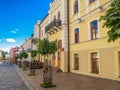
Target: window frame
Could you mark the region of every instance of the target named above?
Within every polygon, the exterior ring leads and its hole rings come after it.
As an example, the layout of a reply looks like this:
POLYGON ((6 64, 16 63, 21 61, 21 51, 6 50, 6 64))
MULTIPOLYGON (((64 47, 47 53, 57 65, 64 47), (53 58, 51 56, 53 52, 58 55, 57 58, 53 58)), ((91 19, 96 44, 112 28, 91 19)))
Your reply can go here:
POLYGON ((101 57, 95 58, 94 59, 92 55, 94 54, 98 54, 99 56, 99 53, 97 52, 93 52, 90 54, 91 66, 91 73, 98 74, 100 74, 100 67, 99 62, 100 64, 99 58, 101 57), (96 67, 95 69, 95 65, 96 63, 96 67))
POLYGON ((74 43, 79 43, 80 42, 80 29, 79 28, 74 29, 74 43), (79 32, 77 32, 77 29, 79 32), (77 32, 77 33, 76 33, 77 32))
POLYGON ((99 31, 98 27, 99 28, 98 24, 98 20, 94 20, 90 22, 90 40, 94 40, 99 38, 99 35, 97 37, 97 33, 99 34, 99 33, 98 29, 99 31), (97 30, 95 28, 95 37, 94 39, 93 35, 94 37, 92 24, 93 22, 97 22, 97 28, 96 26, 97 30), (97 31, 97 32, 96 32, 96 31, 97 31))
POLYGON ((73 6, 74 7, 73 10, 74 14, 77 14, 79 11, 79 4, 78 0, 75 0, 73 6))
POLYGON ((75 53, 74 56, 74 70, 79 70, 79 53, 75 53), (76 56, 77 56, 77 57, 76 58, 76 56))

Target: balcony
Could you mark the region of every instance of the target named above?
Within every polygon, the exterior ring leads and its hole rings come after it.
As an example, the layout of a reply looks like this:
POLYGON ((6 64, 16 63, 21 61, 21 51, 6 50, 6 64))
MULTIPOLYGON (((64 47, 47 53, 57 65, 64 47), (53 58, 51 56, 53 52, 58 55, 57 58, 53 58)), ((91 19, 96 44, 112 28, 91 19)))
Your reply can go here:
POLYGON ((45 27, 45 33, 49 33, 53 32, 58 31, 59 27, 60 29, 61 24, 61 20, 60 19, 56 19, 54 20, 49 24, 45 27))

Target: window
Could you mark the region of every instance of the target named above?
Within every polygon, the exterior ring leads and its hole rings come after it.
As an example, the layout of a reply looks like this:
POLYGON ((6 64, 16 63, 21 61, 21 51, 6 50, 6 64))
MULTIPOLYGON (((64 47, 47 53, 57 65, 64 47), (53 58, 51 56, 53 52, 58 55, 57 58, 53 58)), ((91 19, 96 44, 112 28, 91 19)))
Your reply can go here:
POLYGON ((89 0, 90 4, 96 0, 89 0))
POLYGON ((75 30, 74 37, 75 39, 75 43, 79 43, 79 28, 78 28, 76 29, 75 30))
POLYGON ((90 26, 91 28, 91 40, 99 38, 98 37, 98 23, 96 19, 95 21, 91 22, 90 26))
POLYGON ((58 13, 58 19, 60 19, 60 10, 58 13))
POLYGON ((78 13, 78 0, 75 0, 74 5, 74 14, 78 13))
POLYGON ((79 70, 79 55, 78 54, 74 54, 74 68, 75 70, 79 70))
POLYGON ((92 53, 91 54, 91 68, 92 68, 91 72, 97 74, 99 74, 99 60, 98 62, 99 58, 99 54, 96 52, 92 53))

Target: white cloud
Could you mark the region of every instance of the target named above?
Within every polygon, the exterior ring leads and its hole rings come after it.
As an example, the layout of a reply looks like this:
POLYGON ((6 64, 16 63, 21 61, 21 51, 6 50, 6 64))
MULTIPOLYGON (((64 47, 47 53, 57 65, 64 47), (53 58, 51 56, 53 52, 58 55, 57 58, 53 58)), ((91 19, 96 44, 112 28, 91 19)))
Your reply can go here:
POLYGON ((16 28, 15 29, 11 31, 11 33, 15 33, 13 34, 18 33, 16 32, 20 29, 16 28))
POLYGON ((10 31, 15 34, 17 32, 15 31, 10 31))
POLYGON ((0 38, 0 43, 2 41, 0 38))
POLYGON ((16 28, 15 31, 18 31, 20 29, 16 28))
POLYGON ((6 39, 6 41, 12 43, 16 42, 13 38, 10 38, 6 39))

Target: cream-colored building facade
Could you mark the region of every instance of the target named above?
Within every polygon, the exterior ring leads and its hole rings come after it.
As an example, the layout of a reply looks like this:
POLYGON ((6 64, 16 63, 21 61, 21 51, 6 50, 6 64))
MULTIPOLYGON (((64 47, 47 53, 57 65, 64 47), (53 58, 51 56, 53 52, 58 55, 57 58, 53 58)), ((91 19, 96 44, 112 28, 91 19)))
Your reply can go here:
POLYGON ((55 0, 51 3, 50 4, 50 8, 47 15, 46 16, 43 20, 43 22, 42 20, 40 25, 41 31, 40 29, 41 36, 40 34, 41 38, 39 39, 47 38, 51 41, 57 40, 58 48, 57 52, 51 57, 52 59, 52 66, 57 67, 63 71, 63 72, 67 72, 68 70, 68 24, 67 9, 67 0, 55 0))
MULTIPOLYGON (((51 3, 50 4, 50 8, 47 15, 46 16, 40 23, 35 25, 34 34, 34 38, 38 38, 40 35, 39 39, 47 38, 51 41, 57 40, 58 48, 57 52, 51 57, 52 59, 52 66, 60 68, 63 72, 66 72, 71 71, 69 72, 80 74, 104 78, 116 80, 120 80, 120 39, 119 39, 114 42, 108 43, 107 41, 108 37, 107 35, 108 29, 106 28, 102 28, 104 22, 103 21, 99 21, 100 17, 100 16, 104 15, 108 8, 110 8, 111 0, 55 0, 51 3)), ((40 60, 43 60, 43 57, 40 56, 40 60)))
POLYGON ((20 52, 24 50, 25 51, 28 53, 28 58, 25 60, 30 61, 31 61, 31 56, 29 50, 32 50, 33 49, 32 38, 33 37, 26 39, 25 43, 21 46, 19 50, 20 52))
POLYGON ((69 17, 70 37, 70 71, 74 73, 82 74, 92 76, 105 78, 117 80, 120 80, 120 39, 114 42, 108 43, 107 40, 108 38, 107 33, 108 29, 106 28, 102 28, 103 24, 103 21, 99 21, 100 17, 101 16, 105 15, 106 10, 111 7, 110 6, 111 0, 69 0, 69 17))
MULTIPOLYGON (((40 39, 40 25, 41 21, 39 20, 38 19, 37 24, 34 25, 34 33, 33 38, 36 39, 40 39)), ((33 50, 36 50, 37 49, 37 45, 33 44, 33 50)))

